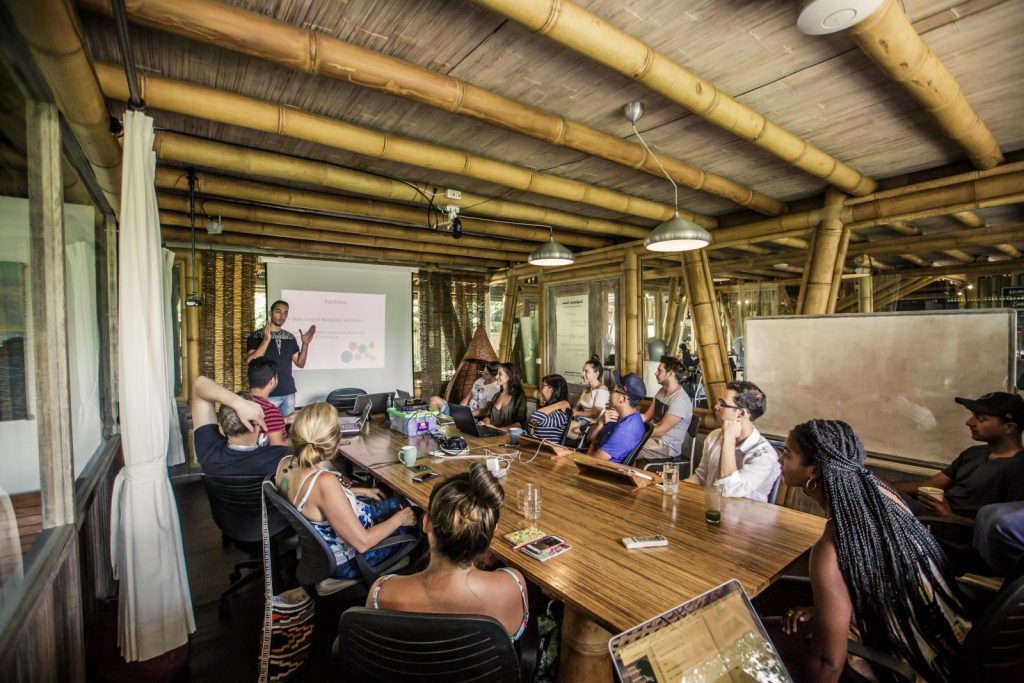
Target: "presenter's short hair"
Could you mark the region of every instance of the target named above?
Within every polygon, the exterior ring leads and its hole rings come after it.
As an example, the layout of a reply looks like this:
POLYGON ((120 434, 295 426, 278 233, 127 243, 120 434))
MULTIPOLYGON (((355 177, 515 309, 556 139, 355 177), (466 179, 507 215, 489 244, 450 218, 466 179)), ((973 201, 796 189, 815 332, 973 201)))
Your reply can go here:
POLYGON ((743 381, 735 381, 727 383, 726 388, 737 392, 735 400, 736 405, 741 408, 746 409, 752 422, 757 420, 766 410, 766 397, 763 391, 756 385, 751 382, 743 381))
POLYGON ((273 302, 268 310, 273 310, 277 305, 282 304, 287 307, 290 307, 287 301, 281 300, 277 300, 273 302))
POLYGON ((256 389, 261 389, 277 376, 278 372, 278 367, 275 360, 265 357, 258 357, 250 361, 247 368, 247 375, 249 387, 256 389))

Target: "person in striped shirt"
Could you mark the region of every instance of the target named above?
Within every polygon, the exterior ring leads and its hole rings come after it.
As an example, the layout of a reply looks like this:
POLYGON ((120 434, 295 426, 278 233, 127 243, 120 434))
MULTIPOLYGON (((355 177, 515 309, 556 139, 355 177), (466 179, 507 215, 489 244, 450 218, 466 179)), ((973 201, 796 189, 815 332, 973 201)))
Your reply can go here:
POLYGON ((278 407, 269 400, 269 396, 277 385, 277 365, 275 361, 266 357, 257 357, 249 362, 247 370, 249 389, 252 399, 262 407, 266 426, 266 437, 270 445, 291 447, 290 439, 287 432, 286 421, 278 407))
POLYGON ((557 443, 561 442, 569 417, 566 411, 572 407, 568 402, 568 388, 566 380, 560 375, 554 374, 543 377, 540 388, 540 394, 543 405, 536 410, 531 416, 527 427, 527 432, 534 437, 557 443))

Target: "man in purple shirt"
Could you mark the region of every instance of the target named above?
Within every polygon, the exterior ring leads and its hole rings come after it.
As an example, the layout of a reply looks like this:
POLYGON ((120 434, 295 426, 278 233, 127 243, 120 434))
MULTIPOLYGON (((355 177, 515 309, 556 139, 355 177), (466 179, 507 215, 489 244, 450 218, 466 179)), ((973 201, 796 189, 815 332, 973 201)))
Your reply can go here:
POLYGON ((638 404, 646 395, 646 387, 641 378, 632 372, 619 379, 610 394, 609 405, 590 429, 588 439, 591 444, 588 454, 594 457, 620 463, 633 451, 643 438, 646 428, 642 415, 637 409, 638 404))

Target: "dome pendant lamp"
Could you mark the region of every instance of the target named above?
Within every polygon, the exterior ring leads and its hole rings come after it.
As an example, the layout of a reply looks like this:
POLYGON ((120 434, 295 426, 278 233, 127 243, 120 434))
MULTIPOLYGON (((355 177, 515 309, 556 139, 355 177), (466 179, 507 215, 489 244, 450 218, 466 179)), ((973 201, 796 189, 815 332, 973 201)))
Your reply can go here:
POLYGON ((573 253, 567 248, 554 240, 553 235, 553 228, 549 227, 551 234, 549 241, 543 244, 529 254, 527 261, 532 265, 543 267, 565 266, 574 263, 575 257, 573 253))
POLYGON ((648 250, 658 252, 681 252, 704 248, 712 242, 712 235, 701 226, 680 216, 678 209, 678 186, 665 170, 657 156, 652 152, 637 129, 635 123, 643 116, 644 108, 642 102, 631 102, 624 106, 624 116, 631 122, 634 132, 646 150, 657 163, 665 176, 674 187, 674 216, 657 226, 644 241, 644 245, 648 250))

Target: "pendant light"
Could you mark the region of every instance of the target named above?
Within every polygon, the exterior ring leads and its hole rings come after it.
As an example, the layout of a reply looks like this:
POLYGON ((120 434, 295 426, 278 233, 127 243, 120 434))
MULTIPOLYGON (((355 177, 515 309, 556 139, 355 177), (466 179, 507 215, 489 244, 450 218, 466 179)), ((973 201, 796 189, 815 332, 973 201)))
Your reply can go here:
POLYGON ((678 209, 678 186, 666 171, 658 158, 648 146, 637 129, 635 124, 644 114, 644 105, 639 101, 629 103, 623 108, 624 115, 631 123, 634 132, 645 149, 657 163, 662 172, 674 188, 674 216, 657 226, 644 241, 644 245, 648 250, 658 252, 681 252, 704 248, 712 242, 712 235, 701 226, 680 216, 678 209))
POLYGON ((549 225, 550 237, 549 241, 543 244, 530 253, 527 260, 529 264, 542 267, 549 267, 571 265, 575 260, 575 255, 566 247, 555 241, 553 237, 553 229, 549 225))

